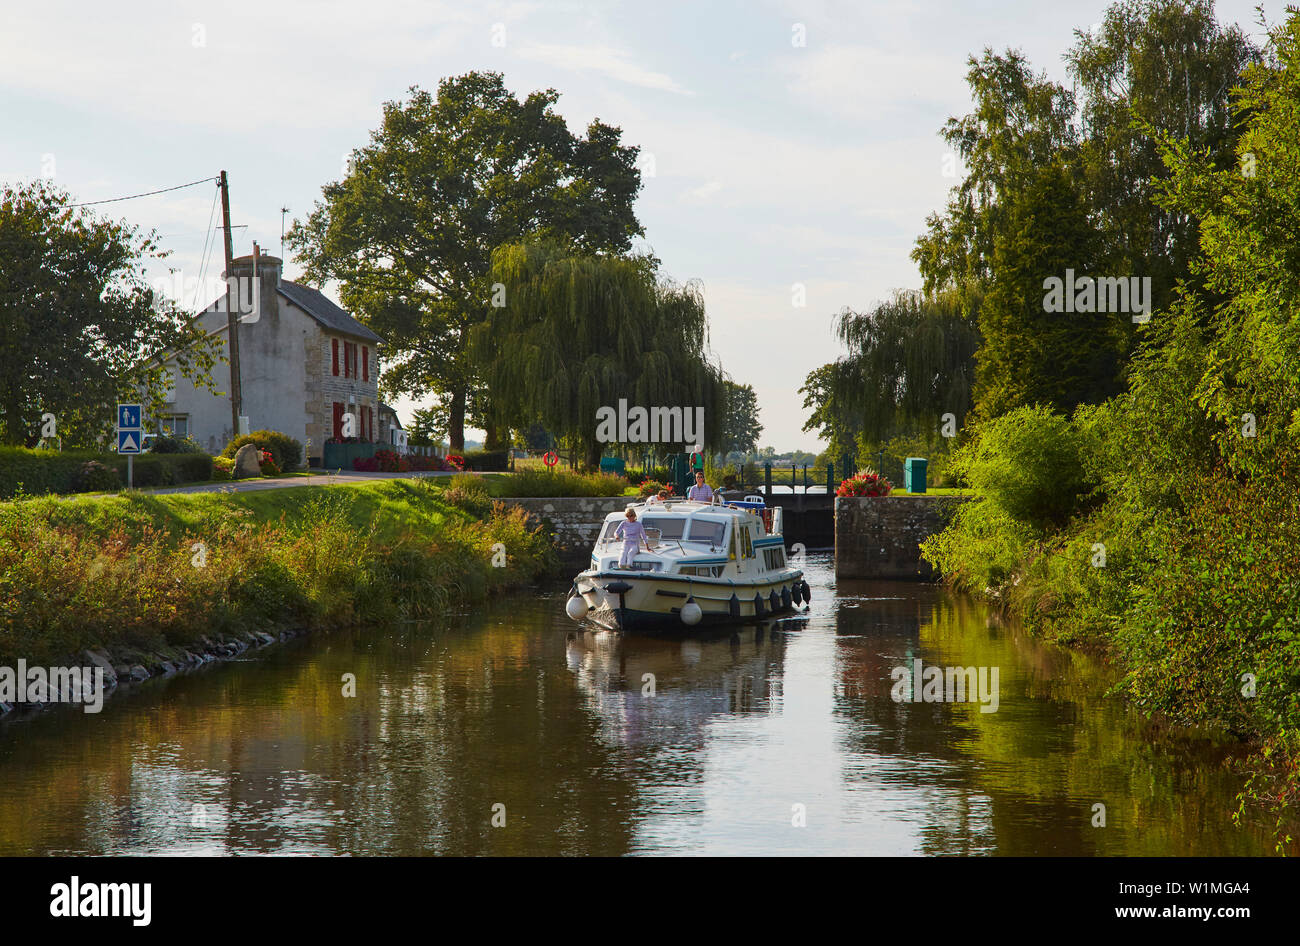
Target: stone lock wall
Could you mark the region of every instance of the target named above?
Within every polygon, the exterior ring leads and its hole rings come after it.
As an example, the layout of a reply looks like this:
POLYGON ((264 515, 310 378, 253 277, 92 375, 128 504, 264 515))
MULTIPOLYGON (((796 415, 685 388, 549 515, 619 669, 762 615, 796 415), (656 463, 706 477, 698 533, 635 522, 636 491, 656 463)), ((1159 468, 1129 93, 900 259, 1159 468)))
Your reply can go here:
POLYGON ((920 555, 919 543, 928 537, 943 530, 965 497, 916 496, 891 498, 839 497, 835 498, 835 562, 837 578, 926 580, 938 577, 920 555))
POLYGON ((589 561, 592 548, 605 517, 612 512, 624 510, 628 504, 641 501, 636 497, 615 497, 597 498, 577 497, 503 498, 506 504, 522 507, 534 518, 542 523, 551 537, 561 561, 567 566, 585 567, 589 561))

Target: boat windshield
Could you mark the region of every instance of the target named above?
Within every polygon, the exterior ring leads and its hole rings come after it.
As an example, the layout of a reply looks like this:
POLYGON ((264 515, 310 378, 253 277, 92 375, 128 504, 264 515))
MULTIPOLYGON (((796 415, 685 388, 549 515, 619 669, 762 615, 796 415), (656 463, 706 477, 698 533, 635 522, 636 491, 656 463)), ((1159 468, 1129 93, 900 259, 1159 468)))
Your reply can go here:
POLYGON ((658 531, 662 539, 669 540, 675 540, 683 538, 683 532, 687 519, 679 516, 675 517, 646 515, 641 520, 647 530, 653 529, 658 531))
POLYGON ((723 544, 726 530, 726 522, 695 517, 691 521, 688 541, 706 542, 713 546, 719 546, 723 544))

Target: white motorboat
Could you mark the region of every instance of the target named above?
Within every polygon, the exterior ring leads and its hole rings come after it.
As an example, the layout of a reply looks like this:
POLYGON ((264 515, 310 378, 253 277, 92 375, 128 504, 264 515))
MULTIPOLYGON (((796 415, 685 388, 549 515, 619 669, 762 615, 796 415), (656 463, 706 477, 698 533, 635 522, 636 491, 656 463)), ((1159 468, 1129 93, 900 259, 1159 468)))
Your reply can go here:
POLYGON ((792 612, 809 601, 809 588, 800 569, 789 566, 782 530, 782 508, 767 508, 761 497, 750 496, 744 502, 646 501, 631 505, 645 528, 651 552, 642 547, 627 568, 619 565, 623 542, 614 532, 625 519, 625 511, 608 514, 592 551, 590 567, 576 577, 565 611, 575 621, 590 620, 614 630, 670 630, 705 625, 750 622, 792 612))

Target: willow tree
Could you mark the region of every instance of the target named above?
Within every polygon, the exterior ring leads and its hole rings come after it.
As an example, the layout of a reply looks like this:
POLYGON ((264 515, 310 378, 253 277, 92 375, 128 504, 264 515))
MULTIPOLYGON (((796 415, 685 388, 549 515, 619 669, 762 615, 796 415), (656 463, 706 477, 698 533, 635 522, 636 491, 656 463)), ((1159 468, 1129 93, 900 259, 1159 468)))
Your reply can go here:
POLYGON ((656 408, 704 409, 704 432, 696 439, 709 448, 719 445, 721 413, 725 403, 724 373, 708 351, 708 325, 701 293, 695 285, 678 285, 660 276, 654 257, 590 254, 555 241, 529 241, 500 246, 494 253, 490 273, 504 304, 490 310, 485 321, 471 332, 471 354, 487 384, 499 422, 515 425, 522 419, 535 420, 579 450, 590 467, 598 463, 604 444, 598 437, 598 412, 602 408, 656 408))

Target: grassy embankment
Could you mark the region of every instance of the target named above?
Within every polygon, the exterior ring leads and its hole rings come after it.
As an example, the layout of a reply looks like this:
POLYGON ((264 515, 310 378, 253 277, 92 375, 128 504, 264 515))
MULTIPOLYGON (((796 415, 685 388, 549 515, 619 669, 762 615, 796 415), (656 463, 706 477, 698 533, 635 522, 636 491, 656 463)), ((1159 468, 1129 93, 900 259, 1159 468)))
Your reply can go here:
POLYGON ((440 479, 423 481, 392 480, 359 485, 309 486, 230 494, 153 495, 137 493, 66 498, 42 498, 0 503, 0 662, 54 663, 88 648, 103 648, 116 657, 177 654, 215 639, 250 631, 308 630, 438 615, 442 610, 542 577, 555 567, 548 538, 528 525, 522 511, 495 508, 482 490, 440 479), (492 567, 494 544, 505 546, 505 567, 492 567))

